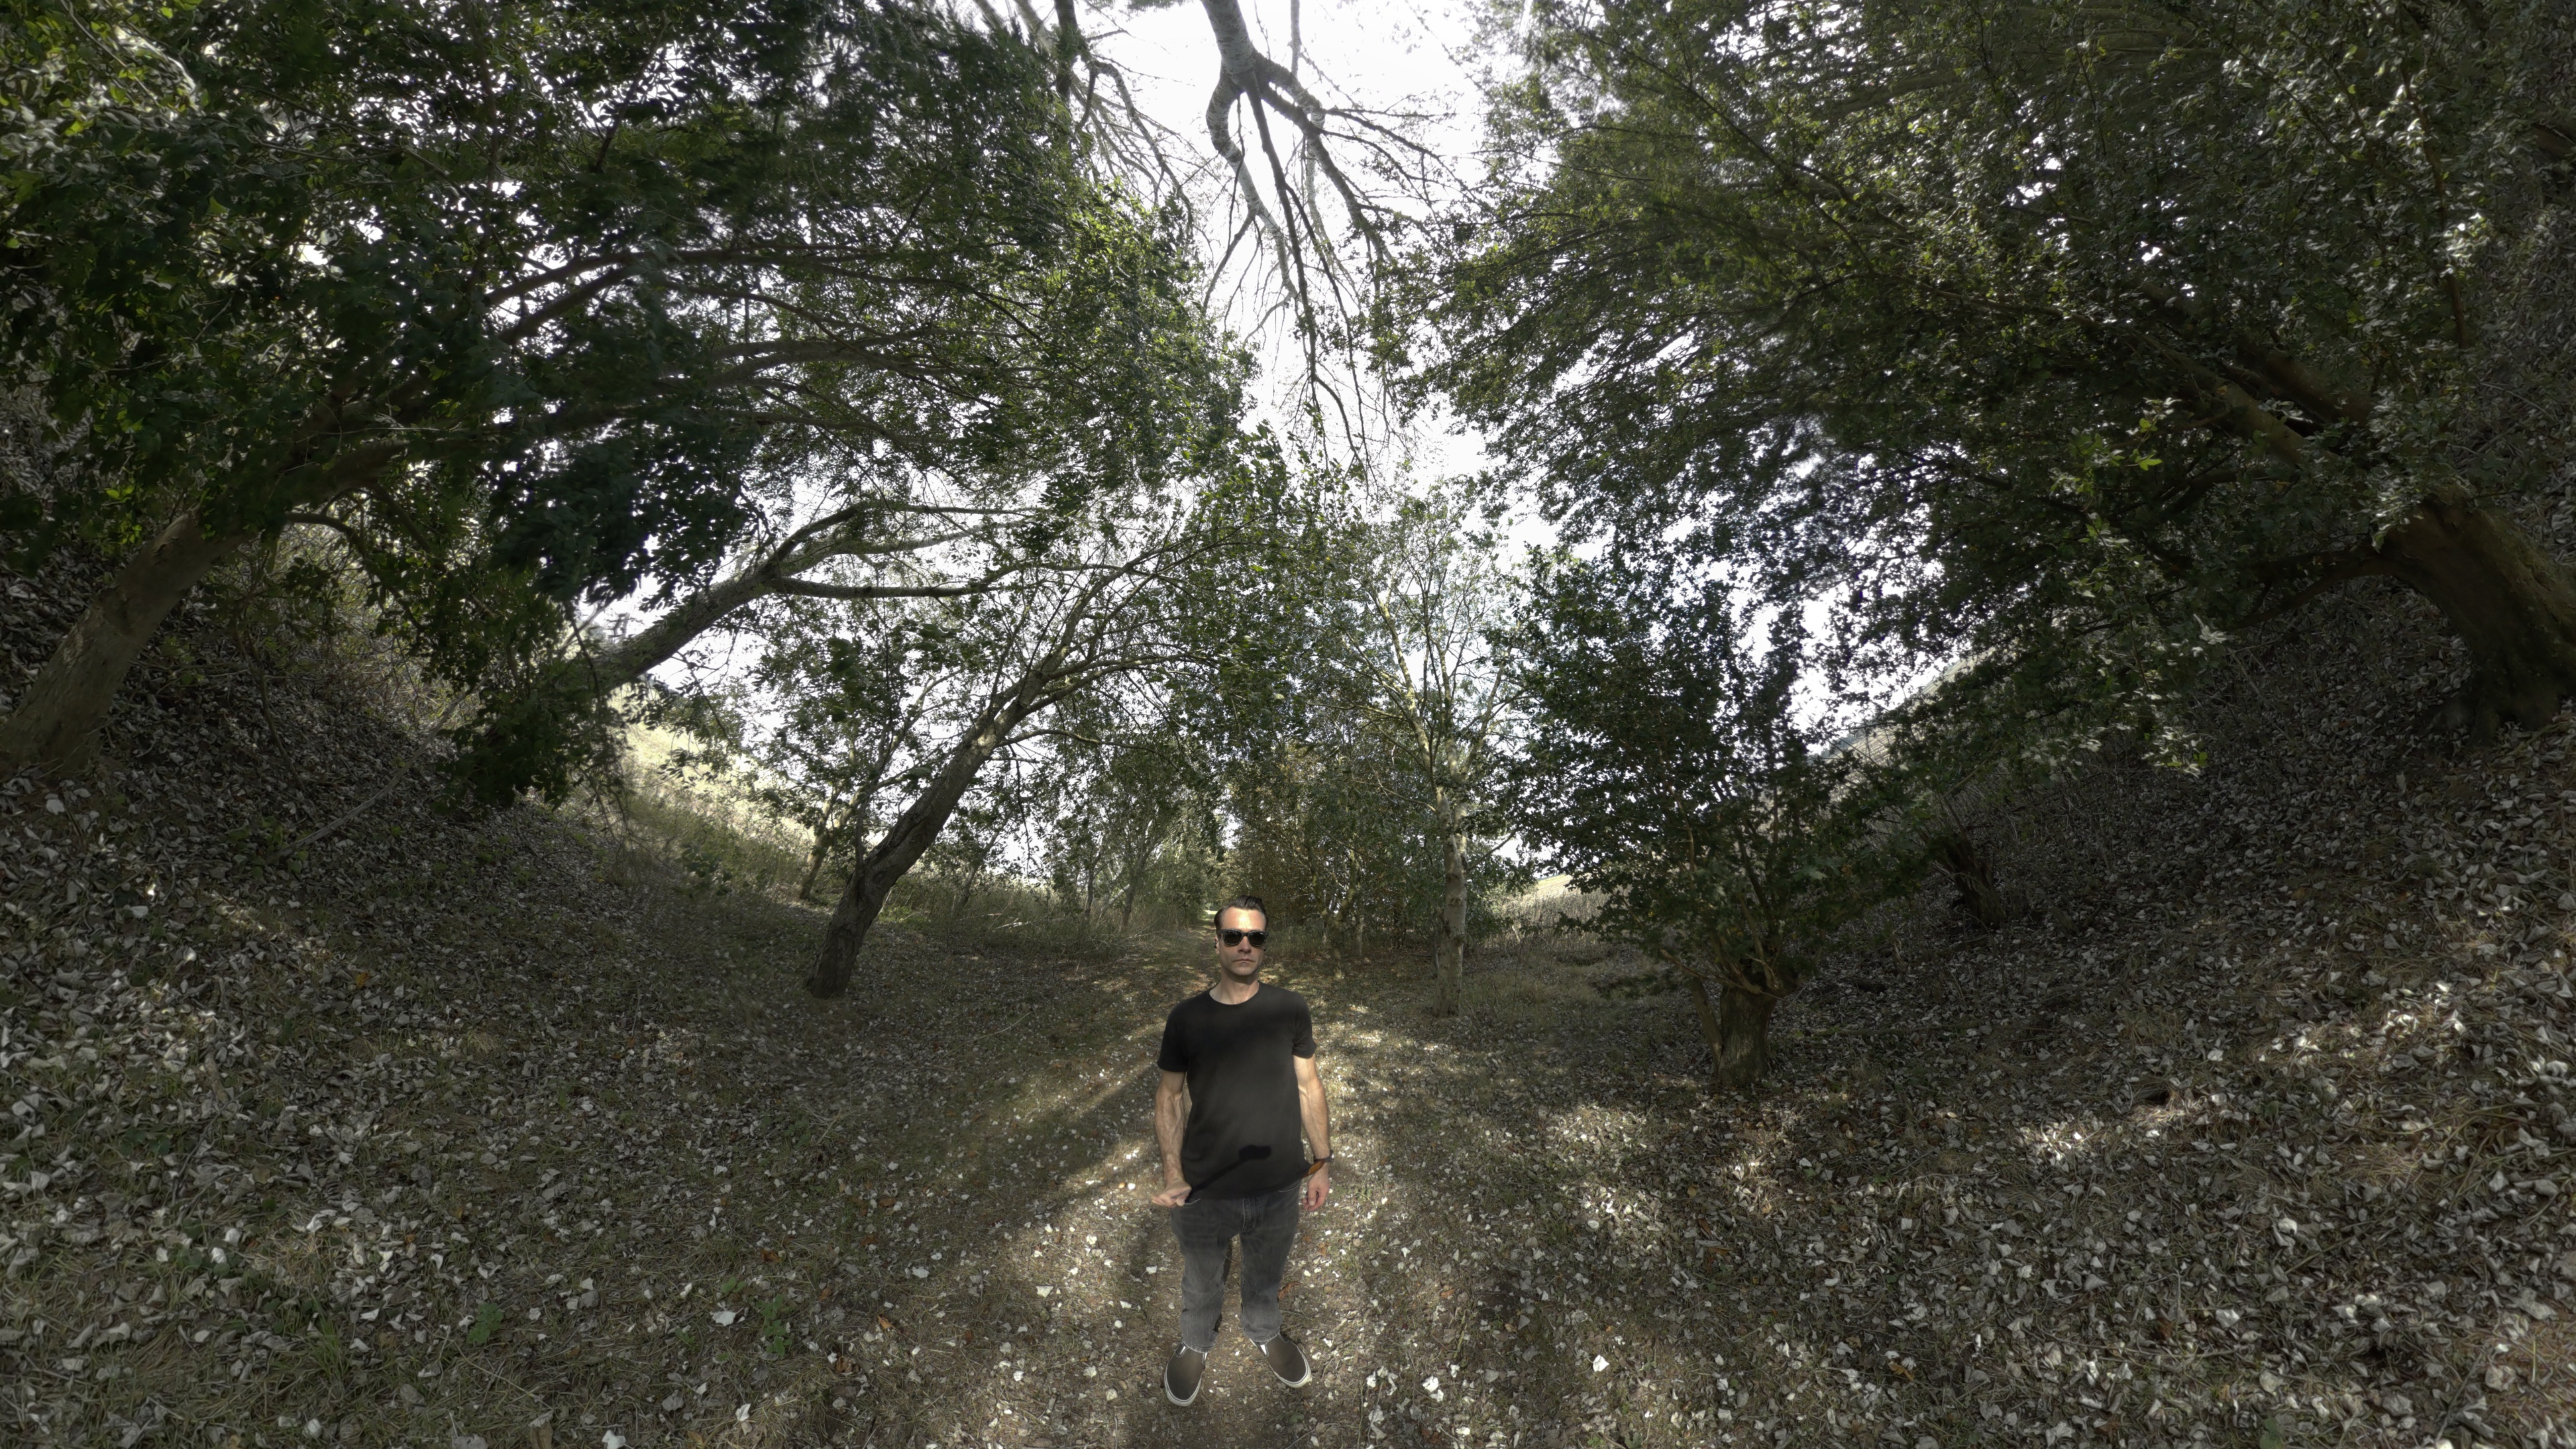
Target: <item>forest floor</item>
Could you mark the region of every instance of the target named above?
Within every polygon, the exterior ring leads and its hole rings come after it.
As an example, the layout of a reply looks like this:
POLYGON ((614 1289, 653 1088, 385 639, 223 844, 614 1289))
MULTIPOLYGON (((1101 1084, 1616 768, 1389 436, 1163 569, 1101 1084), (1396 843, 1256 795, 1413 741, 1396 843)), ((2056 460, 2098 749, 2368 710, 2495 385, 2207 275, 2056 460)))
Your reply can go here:
POLYGON ((1551 939, 1479 954, 1460 1016, 1433 1017, 1420 962, 1284 955, 1269 978, 1309 996, 1336 1116, 1337 1193, 1304 1227, 1285 1303, 1318 1368, 1307 1390, 1279 1387, 1229 1327, 1197 1407, 1165 1404, 1157 1377, 1175 1336, 1178 1255, 1148 1193, 1153 1052, 1164 1011, 1204 981, 1204 942, 1163 936, 1071 950, 1040 925, 981 941, 882 931, 851 999, 816 1004, 797 989, 818 912, 708 883, 614 823, 525 809, 464 821, 434 809, 422 736, 330 674, 268 680, 212 651, 148 668, 95 777, 0 788, 0 1072, 13 1119, 0 1184, 0 1439, 14 1445, 847 1446, 1982 1444, 2544 1446, 2576 1442, 2569 925, 2576 920, 2576 779, 2565 725, 2467 756, 2432 750, 2404 727, 2444 664, 2367 619, 2284 649, 2237 706, 2272 711, 2198 775, 2109 762, 1982 816, 2027 914, 1999 933, 1962 931, 1933 896, 1780 1013, 1777 1071, 1752 1098, 1713 1097, 1687 1008, 1595 945, 1551 939))

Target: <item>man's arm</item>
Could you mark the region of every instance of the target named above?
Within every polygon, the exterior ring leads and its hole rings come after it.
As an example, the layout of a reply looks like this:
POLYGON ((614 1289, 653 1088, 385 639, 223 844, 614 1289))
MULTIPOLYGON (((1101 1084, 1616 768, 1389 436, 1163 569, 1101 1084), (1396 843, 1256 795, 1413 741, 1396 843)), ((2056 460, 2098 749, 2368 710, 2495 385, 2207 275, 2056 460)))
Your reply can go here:
POLYGON ((1184 1204, 1190 1189, 1182 1173, 1181 1156, 1186 1117, 1186 1091, 1188 1078, 1186 1073, 1163 1071, 1157 1088, 1155 1104, 1155 1129, 1163 1160, 1165 1187, 1150 1199, 1156 1206, 1175 1207, 1184 1204))
POLYGON ((1301 1118, 1305 1136, 1318 1165, 1305 1180, 1304 1205, 1309 1211, 1323 1207, 1330 1190, 1330 1163, 1321 1161, 1330 1157, 1329 1114, 1325 1092, 1313 1057, 1294 1057, 1301 1118))

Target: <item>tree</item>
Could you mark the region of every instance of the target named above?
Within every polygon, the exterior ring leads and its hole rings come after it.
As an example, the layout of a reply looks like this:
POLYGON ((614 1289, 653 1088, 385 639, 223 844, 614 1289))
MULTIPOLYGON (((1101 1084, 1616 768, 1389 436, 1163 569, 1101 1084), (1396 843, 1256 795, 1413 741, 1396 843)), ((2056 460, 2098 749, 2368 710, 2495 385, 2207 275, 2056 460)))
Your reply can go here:
POLYGON ((1029 779, 1018 769, 1004 769, 986 774, 953 813, 920 864, 926 867, 924 883, 947 897, 941 906, 950 926, 962 925, 979 895, 1002 879, 1011 859, 1010 846, 1014 835, 1026 840, 1030 805, 1029 779))
POLYGON ((64 762, 86 751, 133 656, 178 600, 226 556, 300 518, 367 540, 385 587, 449 593, 416 601, 460 672, 556 641, 531 597, 556 600, 708 576, 758 513, 739 480, 811 474, 810 456, 961 469, 1013 461, 1035 402, 1062 396, 1061 333, 1031 338, 1019 326, 1100 203, 1051 139, 1060 105, 1027 48, 897 0, 747 10, 676 0, 601 9, 579 1, 488 7, 256 3, 148 9, 19 7, 0 37, 13 128, 0 372, 41 388, 69 486, 0 501, 23 557, 74 537, 124 560, 0 725, 0 758, 64 762), (457 566, 454 549, 502 569, 457 566))
POLYGON ((1033 574, 1064 566, 1063 547, 1101 513, 1183 478, 1213 478, 1235 465, 1245 360, 1212 328, 1194 293, 1196 269, 1166 217, 1130 214, 1112 198, 1075 218, 1050 270, 1010 286, 1012 371, 991 381, 1012 424, 1007 437, 940 464, 902 453, 839 459, 802 438, 771 448, 776 457, 742 482, 749 515, 722 577, 659 579, 650 601, 661 611, 635 633, 569 650, 528 683, 484 691, 497 701, 473 727, 460 767, 488 799, 506 798, 533 781, 553 796, 565 782, 548 757, 560 718, 609 722, 595 704, 768 598, 832 599, 846 602, 963 597, 1026 586, 1033 574))
POLYGON ((1833 592, 1860 641, 1905 666, 1968 659, 1950 699, 2009 684, 2020 719, 2126 710, 2148 725, 2209 641, 2357 577, 2389 577, 2441 610, 2472 660, 2454 717, 2479 729, 2546 720, 2576 681, 2576 589, 2511 520, 2515 500, 2566 454, 2558 390, 2487 386, 2513 369, 2521 298, 2563 260, 2569 144, 2563 89, 2576 36, 2565 6, 2265 1, 2225 6, 1976 0, 1786 7, 1623 3, 1536 9, 1521 78, 1498 94, 1496 183, 1422 284, 1436 321, 1421 380, 1446 389, 1576 532, 1645 540, 1671 532, 1776 602, 1833 592))
POLYGON ((1519 684, 1499 640, 1520 607, 1516 582, 1499 560, 1499 542, 1455 493, 1403 499, 1392 518, 1368 531, 1359 575, 1367 592, 1355 605, 1349 702, 1392 746, 1403 767, 1396 777, 1439 844, 1441 886, 1435 932, 1435 1010, 1445 1014, 1460 1009, 1473 837, 1491 834, 1496 823, 1491 787, 1507 757, 1518 706, 1519 684))
POLYGON ((1355 470, 1306 455, 1295 492, 1274 509, 1271 543, 1202 608, 1200 631, 1210 644, 1213 679, 1179 698, 1173 727, 1208 755, 1231 826, 1227 868, 1237 887, 1260 893, 1281 925, 1315 925, 1358 956, 1372 934, 1431 940, 1442 1002, 1454 1004, 1469 925, 1483 895, 1517 876, 1494 847, 1499 822, 1485 793, 1513 723, 1513 690, 1490 636, 1517 605, 1516 583, 1501 561, 1493 531, 1457 487, 1394 502, 1374 518, 1364 511, 1355 470))
POLYGON ((1263 486, 1269 472, 1255 456, 1243 472, 1190 490, 1128 500, 1094 520, 1080 539, 1079 567, 1061 567, 961 618, 955 646, 972 683, 947 712, 951 724, 917 795, 859 860, 825 930, 806 989, 818 997, 838 997, 850 988, 864 941, 895 885, 920 861, 997 755, 1047 732, 1050 711, 1121 678, 1206 665, 1210 660, 1207 602, 1226 592, 1231 573, 1271 538, 1263 486))
POLYGON ((929 715, 956 681, 960 663, 949 646, 944 610, 790 597, 772 603, 747 632, 761 642, 762 654, 749 670, 720 678, 706 689, 675 691, 668 711, 702 742, 677 763, 740 778, 746 795, 765 810, 808 831, 812 844, 798 897, 810 900, 827 866, 844 870, 872 837, 882 801, 918 787, 929 715))
POLYGON ((1836 718, 1790 612, 1759 628, 1733 599, 1730 581, 1655 558, 1621 555, 1590 564, 1561 563, 1542 579, 1519 643, 1527 660, 1519 675, 1533 715, 1526 748, 1511 767, 1513 822, 1600 902, 1586 929, 1634 946, 1680 975, 1690 994, 1722 1088, 1749 1088, 1769 1067, 1768 1024, 1778 1004, 1814 974, 1825 941, 1901 877, 1901 858, 1880 844, 1910 838, 1894 828, 1895 781, 1853 749, 1819 748, 1819 724, 1800 725, 1802 709, 1832 730, 1836 718))
POLYGON ((1075 709, 1061 710, 1054 742, 1054 813, 1044 846, 1058 894, 1080 910, 1087 931, 1099 910, 1114 899, 1119 933, 1131 930, 1139 902, 1164 907, 1185 898, 1194 906, 1208 891, 1216 792, 1212 769, 1201 743, 1178 729, 1170 702, 1146 680, 1130 678, 1124 691, 1106 691, 1075 709))
MULTIPOLYGON (((1275 922, 1311 925, 1350 956, 1363 957, 1372 938, 1387 942, 1436 934, 1440 904, 1440 848, 1391 741, 1332 699, 1299 712, 1296 726, 1227 761, 1223 809, 1233 828, 1226 867, 1237 888, 1263 897, 1275 922)), ((1323 688, 1322 681, 1299 680, 1291 688, 1323 688)))

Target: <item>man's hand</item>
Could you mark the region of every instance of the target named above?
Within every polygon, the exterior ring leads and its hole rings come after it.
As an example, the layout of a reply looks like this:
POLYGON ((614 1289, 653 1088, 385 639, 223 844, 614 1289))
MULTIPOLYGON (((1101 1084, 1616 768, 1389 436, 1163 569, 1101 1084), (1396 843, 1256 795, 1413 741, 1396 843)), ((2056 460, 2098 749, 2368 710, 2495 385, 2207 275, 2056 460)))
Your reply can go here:
POLYGON ((1185 1182, 1173 1182, 1152 1196, 1150 1200, 1155 1207, 1176 1208, 1185 1204, 1191 1191, 1190 1186, 1185 1182))
POLYGON ((1318 1163, 1304 1180, 1303 1207, 1309 1212, 1323 1209, 1330 1190, 1330 1168, 1328 1163, 1318 1163))

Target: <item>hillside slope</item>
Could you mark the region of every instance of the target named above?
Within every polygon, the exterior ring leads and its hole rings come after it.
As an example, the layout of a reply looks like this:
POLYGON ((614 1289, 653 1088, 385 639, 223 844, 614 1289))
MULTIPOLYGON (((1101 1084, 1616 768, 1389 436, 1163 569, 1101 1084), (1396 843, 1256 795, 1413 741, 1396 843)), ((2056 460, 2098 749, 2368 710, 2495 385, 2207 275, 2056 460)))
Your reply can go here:
POLYGON ((461 820, 435 807, 424 737, 361 657, 263 677, 206 619, 143 682, 93 780, 0 790, 0 1066, 15 1123, 0 1187, 0 1438, 23 1444, 687 1445, 1694 1444, 2564 1444, 2572 1432, 2569 1116, 2571 779, 2564 728, 2453 758, 2406 729, 2447 668, 2420 617, 2365 599, 2270 640, 2208 710, 2214 765, 2197 778, 2108 763, 1982 819, 2028 917, 1991 937, 1962 932, 1929 893, 1892 940, 1781 1013, 1781 1070, 1752 1101, 1711 1099, 1685 1010, 1595 989, 1620 969, 1578 941, 1492 952, 1477 963, 1464 1016, 1433 1019, 1421 962, 1285 959, 1277 976, 1317 1003, 1343 1188, 1300 1246, 1288 1306, 1322 1370, 1312 1391, 1280 1390, 1230 1341, 1204 1403, 1183 1414, 1154 1387, 1175 1314, 1177 1256, 1149 1208, 1151 1052, 1163 1009, 1198 981, 1198 942, 1153 940, 1083 955, 1044 935, 957 944, 889 930, 850 1001, 816 1005, 795 988, 815 913, 706 884, 608 823, 527 810, 461 820))

